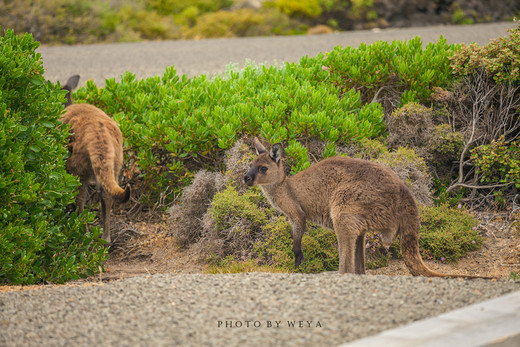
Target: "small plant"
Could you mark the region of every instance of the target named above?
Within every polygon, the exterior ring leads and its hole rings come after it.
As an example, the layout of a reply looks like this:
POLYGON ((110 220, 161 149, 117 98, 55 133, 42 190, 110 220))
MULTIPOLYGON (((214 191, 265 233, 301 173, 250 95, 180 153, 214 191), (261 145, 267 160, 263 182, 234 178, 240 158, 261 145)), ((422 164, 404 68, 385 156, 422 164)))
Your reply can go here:
POLYGON ((509 279, 513 280, 515 281, 520 280, 520 274, 519 272, 511 271, 509 279))
POLYGON ((420 233, 420 247, 422 256, 426 259, 432 259, 449 262, 458 260, 468 252, 478 250, 483 242, 482 238, 477 229, 478 222, 461 208, 453 208, 443 205, 432 207, 420 207, 421 228, 420 233))

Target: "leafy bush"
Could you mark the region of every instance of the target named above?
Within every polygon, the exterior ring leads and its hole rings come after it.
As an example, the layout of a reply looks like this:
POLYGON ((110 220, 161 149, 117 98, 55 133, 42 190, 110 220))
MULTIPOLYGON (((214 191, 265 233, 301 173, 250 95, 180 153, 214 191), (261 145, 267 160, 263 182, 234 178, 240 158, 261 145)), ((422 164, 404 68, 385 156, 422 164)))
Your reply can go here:
POLYGON ((330 69, 331 75, 330 79, 332 83, 346 92, 353 88, 361 92, 362 100, 366 102, 375 99, 379 100, 383 95, 392 96, 403 104, 409 101, 425 101, 431 95, 433 86, 441 86, 450 85, 452 78, 449 63, 449 57, 453 55, 458 45, 448 45, 446 39, 441 37, 437 43, 429 43, 424 49, 421 38, 417 37, 407 41, 395 41, 391 42, 379 41, 369 45, 362 44, 357 48, 349 47, 336 47, 328 54, 324 64, 330 69))
MULTIPOLYGON (((299 64, 289 62, 282 67, 249 66, 239 72, 231 71, 227 74, 210 80, 204 74, 192 79, 177 76, 174 68, 168 68, 163 77, 157 76, 138 81, 130 72, 123 75, 120 84, 113 79, 107 79, 105 88, 99 89, 90 81, 85 88, 80 88, 74 95, 75 100, 94 104, 113 116, 120 126, 125 139, 130 165, 136 164, 142 178, 159 191, 166 186, 175 186, 179 175, 185 172, 194 161, 206 163, 210 168, 220 164, 223 150, 229 148, 242 136, 259 134, 272 143, 287 141, 295 145, 295 139, 319 138, 331 142, 345 142, 353 138, 363 138, 379 136, 384 130, 382 110, 379 104, 361 105, 360 94, 350 90, 340 98, 337 88, 325 81, 329 73, 321 69, 323 56, 312 58, 303 57, 299 64)), ((303 157, 299 157, 294 167, 304 168, 303 157)))
POLYGON ((38 45, 29 34, 17 38, 12 30, 7 30, 0 40, 0 112, 3 116, 0 121, 0 221, 0 283, 25 284, 47 281, 52 282, 62 282, 93 274, 98 271, 107 255, 104 247, 95 240, 101 232, 96 228, 85 233, 86 223, 94 217, 85 212, 79 216, 75 213, 67 215, 64 209, 74 201, 74 195, 79 185, 77 179, 65 172, 65 159, 68 154, 65 144, 68 140, 68 129, 62 126, 59 117, 63 110, 64 94, 59 88, 44 80, 41 56, 35 52, 38 45))

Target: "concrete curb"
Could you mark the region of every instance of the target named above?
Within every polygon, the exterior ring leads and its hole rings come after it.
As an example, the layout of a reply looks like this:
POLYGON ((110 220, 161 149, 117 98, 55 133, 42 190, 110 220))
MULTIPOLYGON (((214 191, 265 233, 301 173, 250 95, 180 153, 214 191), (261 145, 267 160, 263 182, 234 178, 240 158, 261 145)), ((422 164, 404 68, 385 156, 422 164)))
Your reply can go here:
POLYGON ((459 347, 472 346, 498 346, 503 347, 520 346, 520 290, 507 295, 463 308, 445 313, 433 318, 418 321, 406 326, 386 331, 374 336, 357 340, 351 343, 344 344, 339 347, 365 347, 378 346, 392 347, 413 346, 444 347, 455 346, 459 347))

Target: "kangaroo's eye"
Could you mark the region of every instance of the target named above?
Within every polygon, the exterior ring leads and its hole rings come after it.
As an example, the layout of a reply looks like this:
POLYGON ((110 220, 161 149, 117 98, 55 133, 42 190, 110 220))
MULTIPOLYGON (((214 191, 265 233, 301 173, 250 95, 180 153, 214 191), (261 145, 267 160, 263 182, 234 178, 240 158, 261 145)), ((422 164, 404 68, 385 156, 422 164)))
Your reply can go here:
POLYGON ((267 172, 268 168, 264 166, 260 168, 260 171, 263 173, 267 172))

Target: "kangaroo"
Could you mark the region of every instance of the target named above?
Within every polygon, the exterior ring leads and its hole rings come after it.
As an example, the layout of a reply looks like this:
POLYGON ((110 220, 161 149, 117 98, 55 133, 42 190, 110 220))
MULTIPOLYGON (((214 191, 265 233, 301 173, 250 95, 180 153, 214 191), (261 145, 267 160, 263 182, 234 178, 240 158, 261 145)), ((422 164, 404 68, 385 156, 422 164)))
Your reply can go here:
POLYGON ((102 237, 110 245, 111 241, 110 228, 110 217, 113 199, 123 203, 130 199, 130 184, 123 190, 118 183, 118 177, 121 171, 123 163, 123 141, 122 134, 116 122, 97 107, 87 104, 72 104, 71 91, 76 87, 80 77, 76 75, 69 79, 63 89, 67 90, 65 112, 61 117, 62 122, 70 125, 71 136, 68 146, 70 155, 66 162, 66 168, 69 173, 78 177, 81 184, 76 200, 76 207, 80 213, 84 210, 87 194, 87 185, 96 185, 101 191, 102 220, 103 230, 102 237))
POLYGON ((370 230, 376 231, 381 234, 385 245, 389 246, 399 233, 404 261, 411 274, 432 277, 489 278, 487 277, 443 274, 429 269, 424 263, 419 252, 418 236, 420 224, 418 210, 412 194, 393 171, 386 166, 364 160, 346 157, 332 157, 319 162, 291 177, 285 175, 281 159, 284 151, 281 144, 274 144, 269 152, 255 137, 254 142, 258 155, 252 162, 244 180, 248 186, 259 185, 263 193, 274 208, 288 217, 292 227, 293 249, 296 268, 304 260, 301 243, 307 220, 333 230, 337 234, 339 257, 339 273, 365 274, 365 233, 370 230))

